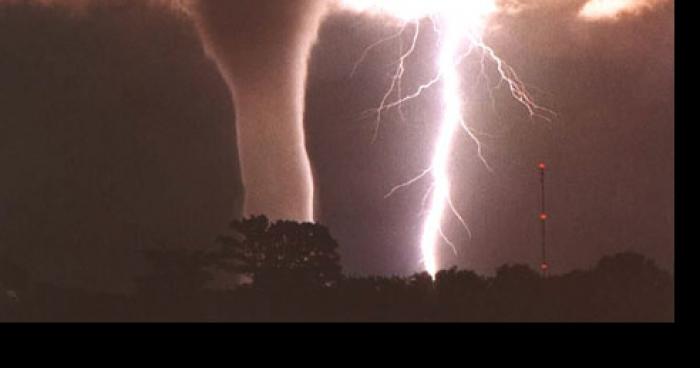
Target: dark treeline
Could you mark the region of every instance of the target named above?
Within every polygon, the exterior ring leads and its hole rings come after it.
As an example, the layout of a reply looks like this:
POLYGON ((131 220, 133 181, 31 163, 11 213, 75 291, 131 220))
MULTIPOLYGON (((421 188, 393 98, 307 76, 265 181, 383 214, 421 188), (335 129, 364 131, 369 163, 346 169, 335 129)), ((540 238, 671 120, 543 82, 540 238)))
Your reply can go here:
POLYGON ((26 272, 5 259, 0 267, 0 320, 5 321, 470 321, 673 321, 673 277, 640 254, 626 253, 603 257, 593 269, 544 277, 526 265, 518 264, 501 266, 493 277, 485 277, 468 270, 452 269, 439 271, 434 280, 425 272, 408 277, 355 277, 342 275, 336 242, 325 227, 316 224, 282 221, 271 223, 263 216, 232 222, 230 235, 220 237, 215 248, 197 251, 173 250, 153 250, 145 254, 151 265, 151 271, 136 280, 137 287, 133 293, 121 295, 90 292, 34 283, 26 272))

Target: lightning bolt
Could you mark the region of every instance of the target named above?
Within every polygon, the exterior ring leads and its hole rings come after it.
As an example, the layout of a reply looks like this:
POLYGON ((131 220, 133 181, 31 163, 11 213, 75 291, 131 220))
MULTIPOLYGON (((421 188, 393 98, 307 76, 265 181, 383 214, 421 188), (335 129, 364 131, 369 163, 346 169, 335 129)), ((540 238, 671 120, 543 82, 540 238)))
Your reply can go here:
MULTIPOLYGON (((377 139, 383 114, 390 109, 399 108, 407 102, 420 97, 428 89, 441 85, 441 117, 429 167, 416 176, 394 187, 386 194, 385 198, 424 179, 430 178, 431 182, 423 200, 425 215, 420 243, 422 257, 421 262, 428 273, 434 277, 439 267, 437 256, 438 245, 443 242, 450 246, 456 255, 457 247, 444 233, 442 225, 447 212, 457 219, 471 238, 471 231, 466 221, 457 209, 451 196, 449 165, 456 134, 461 130, 476 145, 476 153, 487 170, 493 171, 483 153, 483 145, 463 117, 462 77, 459 66, 477 49, 481 52, 481 76, 485 81, 493 103, 495 104, 486 70, 486 61, 494 63, 500 79, 496 88, 506 86, 514 99, 523 105, 532 119, 539 118, 549 121, 557 113, 536 103, 525 85, 513 68, 504 62, 483 40, 484 30, 490 14, 496 9, 490 0, 481 1, 483 8, 469 8, 477 3, 468 3, 458 0, 439 0, 439 10, 427 15, 438 37, 438 51, 435 74, 431 79, 417 87, 413 92, 403 95, 401 82, 406 70, 406 61, 414 54, 421 30, 421 21, 414 19, 405 22, 398 32, 367 47, 353 69, 353 75, 371 50, 380 44, 403 36, 409 28, 413 30, 410 47, 399 56, 389 87, 383 96, 378 107, 367 112, 375 115, 375 129, 373 141, 377 139), (399 94, 395 100, 390 100, 395 94, 399 94), (465 17, 465 12, 472 14, 465 17)), ((406 11, 405 7, 396 10, 406 11)))

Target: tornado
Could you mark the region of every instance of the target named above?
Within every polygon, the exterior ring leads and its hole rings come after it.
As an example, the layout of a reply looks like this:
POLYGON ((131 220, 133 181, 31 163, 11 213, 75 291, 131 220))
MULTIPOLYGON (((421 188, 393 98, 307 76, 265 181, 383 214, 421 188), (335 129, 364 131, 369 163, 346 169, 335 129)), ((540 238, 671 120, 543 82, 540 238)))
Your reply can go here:
POLYGON ((199 0, 190 2, 189 7, 206 51, 216 63, 231 92, 235 111, 238 150, 245 195, 242 215, 265 215, 273 220, 282 219, 309 222, 314 221, 314 187, 311 167, 305 144, 304 121, 305 92, 309 54, 316 40, 323 17, 327 10, 327 0, 199 0))
MULTIPOLYGON (((314 221, 314 185, 310 161, 305 146, 304 119, 305 91, 310 51, 317 38, 321 22, 329 7, 336 0, 112 0, 116 5, 142 1, 173 10, 181 11, 193 20, 206 52, 215 62, 230 91, 234 106, 238 153, 244 191, 243 216, 265 215, 272 220, 282 219, 309 222, 314 221)), ((89 7, 96 0, 0 0, 0 4, 27 2, 41 6, 64 6, 79 11, 89 7)))

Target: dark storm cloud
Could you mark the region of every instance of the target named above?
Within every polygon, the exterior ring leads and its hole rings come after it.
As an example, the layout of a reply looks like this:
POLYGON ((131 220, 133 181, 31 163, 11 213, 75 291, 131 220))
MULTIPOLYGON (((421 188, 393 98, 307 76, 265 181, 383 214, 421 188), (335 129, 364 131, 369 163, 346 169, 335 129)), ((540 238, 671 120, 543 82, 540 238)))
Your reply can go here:
POLYGON ((63 8, 16 6, 0 8, 0 77, 4 85, 0 90, 0 166, 4 167, 0 182, 0 250, 27 268, 38 280, 85 287, 122 288, 129 285, 144 266, 140 251, 150 248, 208 247, 231 219, 240 214, 242 188, 238 174, 232 108, 227 89, 213 63, 205 57, 192 25, 139 1, 125 7, 97 6, 75 18, 63 8))

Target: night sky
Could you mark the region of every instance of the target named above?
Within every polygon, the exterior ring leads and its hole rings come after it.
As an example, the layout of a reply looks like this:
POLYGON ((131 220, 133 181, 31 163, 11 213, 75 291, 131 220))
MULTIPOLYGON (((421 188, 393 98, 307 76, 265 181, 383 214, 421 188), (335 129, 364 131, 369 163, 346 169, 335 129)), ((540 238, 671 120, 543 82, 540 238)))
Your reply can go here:
MULTIPOLYGON (((240 211, 243 190, 238 173, 233 112, 228 90, 212 62, 206 58, 191 24, 155 8, 131 5, 101 7, 79 17, 64 10, 19 6, 0 6, 0 167, 0 249, 40 279, 86 287, 123 288, 144 268, 139 251, 150 248, 208 247, 240 211)), ((544 1, 541 7, 496 19, 486 40, 529 86, 538 102, 557 111, 558 117, 550 122, 532 118, 503 88, 497 89, 493 65, 486 67, 493 94, 479 75, 479 59, 469 60, 464 67, 466 118, 484 144, 484 155, 495 172, 489 172, 477 158, 474 142, 460 134, 453 156, 453 199, 474 233, 470 240, 455 221, 446 223, 446 231, 459 247, 456 257, 446 244, 440 257, 442 267, 456 265, 488 274, 503 263, 527 263, 535 268, 539 261, 539 161, 547 162, 548 250, 552 273, 592 266, 603 255, 634 249, 671 271, 673 266, 674 134, 674 20, 672 3, 634 17, 624 17, 614 22, 587 23, 575 17, 582 1, 544 1)), ((426 180, 384 199, 389 189, 419 174, 429 163, 439 106, 439 88, 385 115, 377 139, 373 144, 374 120, 362 113, 376 106, 389 85, 400 42, 390 42, 373 50, 351 79, 350 72, 365 47, 396 31, 380 19, 337 14, 326 21, 312 55, 307 92, 307 144, 315 176, 319 222, 327 225, 340 244, 345 272, 360 274, 407 274, 420 271, 418 242, 421 230, 420 203, 428 184, 426 180)), ((409 90, 432 77, 435 35, 427 27, 409 64, 403 89, 409 90)))

